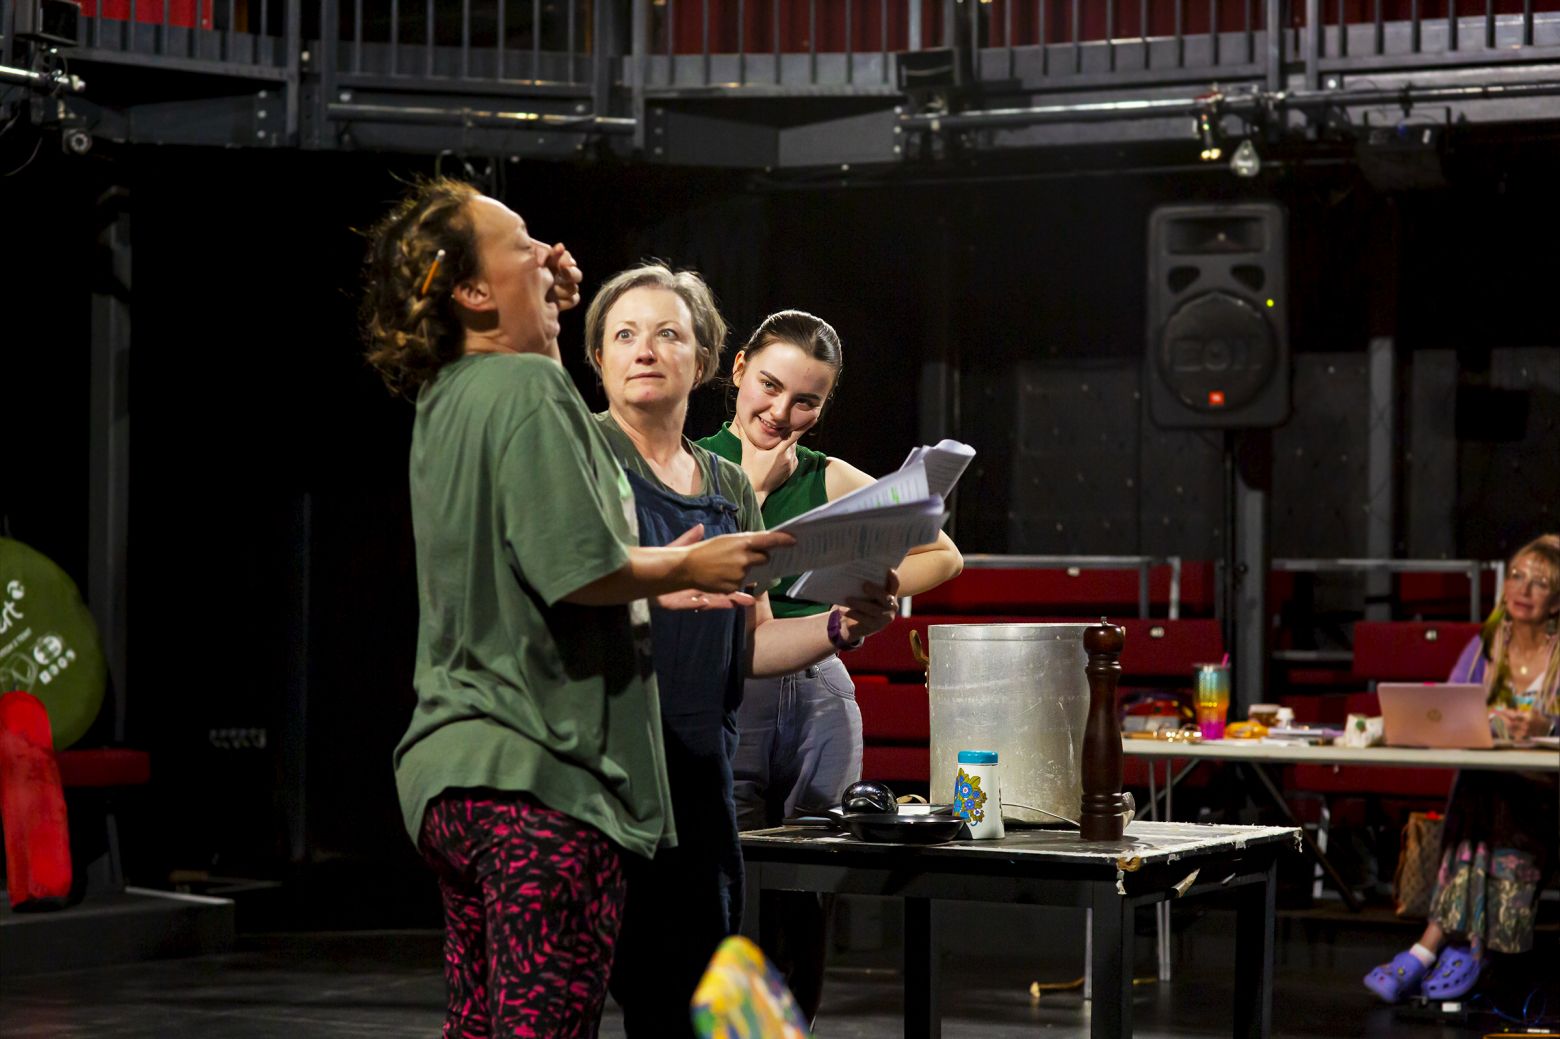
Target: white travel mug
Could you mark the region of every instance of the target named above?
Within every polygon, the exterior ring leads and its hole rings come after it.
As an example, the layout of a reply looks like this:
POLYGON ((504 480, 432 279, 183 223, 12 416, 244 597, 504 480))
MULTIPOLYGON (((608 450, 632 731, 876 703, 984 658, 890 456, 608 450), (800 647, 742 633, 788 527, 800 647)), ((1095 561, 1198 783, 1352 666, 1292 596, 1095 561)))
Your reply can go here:
POLYGON ((965 819, 973 839, 999 839, 1005 836, 998 769, 998 756, 995 751, 975 750, 961 750, 957 756, 957 768, 954 783, 953 814, 965 819))

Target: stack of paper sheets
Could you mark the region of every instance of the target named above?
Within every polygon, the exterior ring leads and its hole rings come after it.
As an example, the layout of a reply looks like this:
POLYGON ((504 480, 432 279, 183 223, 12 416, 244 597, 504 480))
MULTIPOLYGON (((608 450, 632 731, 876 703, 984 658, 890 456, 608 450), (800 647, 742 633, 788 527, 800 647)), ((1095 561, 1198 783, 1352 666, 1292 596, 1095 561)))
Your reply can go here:
POLYGON ((947 515, 943 504, 976 452, 967 445, 946 439, 934 446, 915 447, 897 472, 772 528, 793 534, 797 544, 772 551, 766 564, 753 569, 750 578, 762 584, 797 573, 802 575, 788 591, 788 596, 831 605, 860 595, 864 583, 881 584, 890 568, 896 566, 911 548, 933 542, 947 515))

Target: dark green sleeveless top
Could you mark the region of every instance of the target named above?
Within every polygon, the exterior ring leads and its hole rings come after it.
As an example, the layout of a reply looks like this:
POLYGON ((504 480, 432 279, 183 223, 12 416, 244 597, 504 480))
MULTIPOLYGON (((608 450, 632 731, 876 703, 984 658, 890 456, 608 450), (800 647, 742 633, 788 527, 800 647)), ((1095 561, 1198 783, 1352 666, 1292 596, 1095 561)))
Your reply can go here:
MULTIPOLYGON (((798 445, 796 449, 798 467, 786 481, 767 496, 761 506, 766 528, 772 528, 785 521, 826 503, 825 471, 829 460, 826 454, 798 445)), ((800 575, 784 578, 768 595, 775 617, 805 616, 826 612, 830 606, 790 598, 784 594, 800 575)), ((696 442, 699 446, 740 465, 742 458, 742 443, 730 430, 729 423, 725 423, 717 433, 696 442)))

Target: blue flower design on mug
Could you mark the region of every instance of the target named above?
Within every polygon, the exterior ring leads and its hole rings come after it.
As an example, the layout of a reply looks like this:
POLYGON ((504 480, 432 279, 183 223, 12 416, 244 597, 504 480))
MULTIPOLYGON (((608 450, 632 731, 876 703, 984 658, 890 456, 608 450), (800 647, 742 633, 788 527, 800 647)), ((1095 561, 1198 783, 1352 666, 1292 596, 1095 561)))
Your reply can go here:
POLYGON ((956 777, 954 796, 953 814, 976 824, 983 822, 987 793, 982 790, 980 777, 967 774, 963 768, 958 768, 956 777))

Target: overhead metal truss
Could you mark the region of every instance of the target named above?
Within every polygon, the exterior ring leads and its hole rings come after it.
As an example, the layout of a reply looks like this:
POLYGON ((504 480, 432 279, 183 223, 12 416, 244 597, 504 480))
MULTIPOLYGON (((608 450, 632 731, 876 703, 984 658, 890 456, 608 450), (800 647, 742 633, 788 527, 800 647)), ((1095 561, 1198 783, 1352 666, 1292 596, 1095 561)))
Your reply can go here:
POLYGON ((1195 119, 1221 138, 1304 139, 1371 124, 1553 121, 1560 117, 1560 0, 1445 0, 1430 18, 1417 0, 655 0, 107 0, 86 0, 80 45, 53 53, 10 32, 18 0, 0 0, 0 84, 60 98, 55 116, 95 137, 138 142, 558 157, 606 150, 656 163, 751 168, 796 168, 905 163, 956 153, 1191 139, 1195 119))

